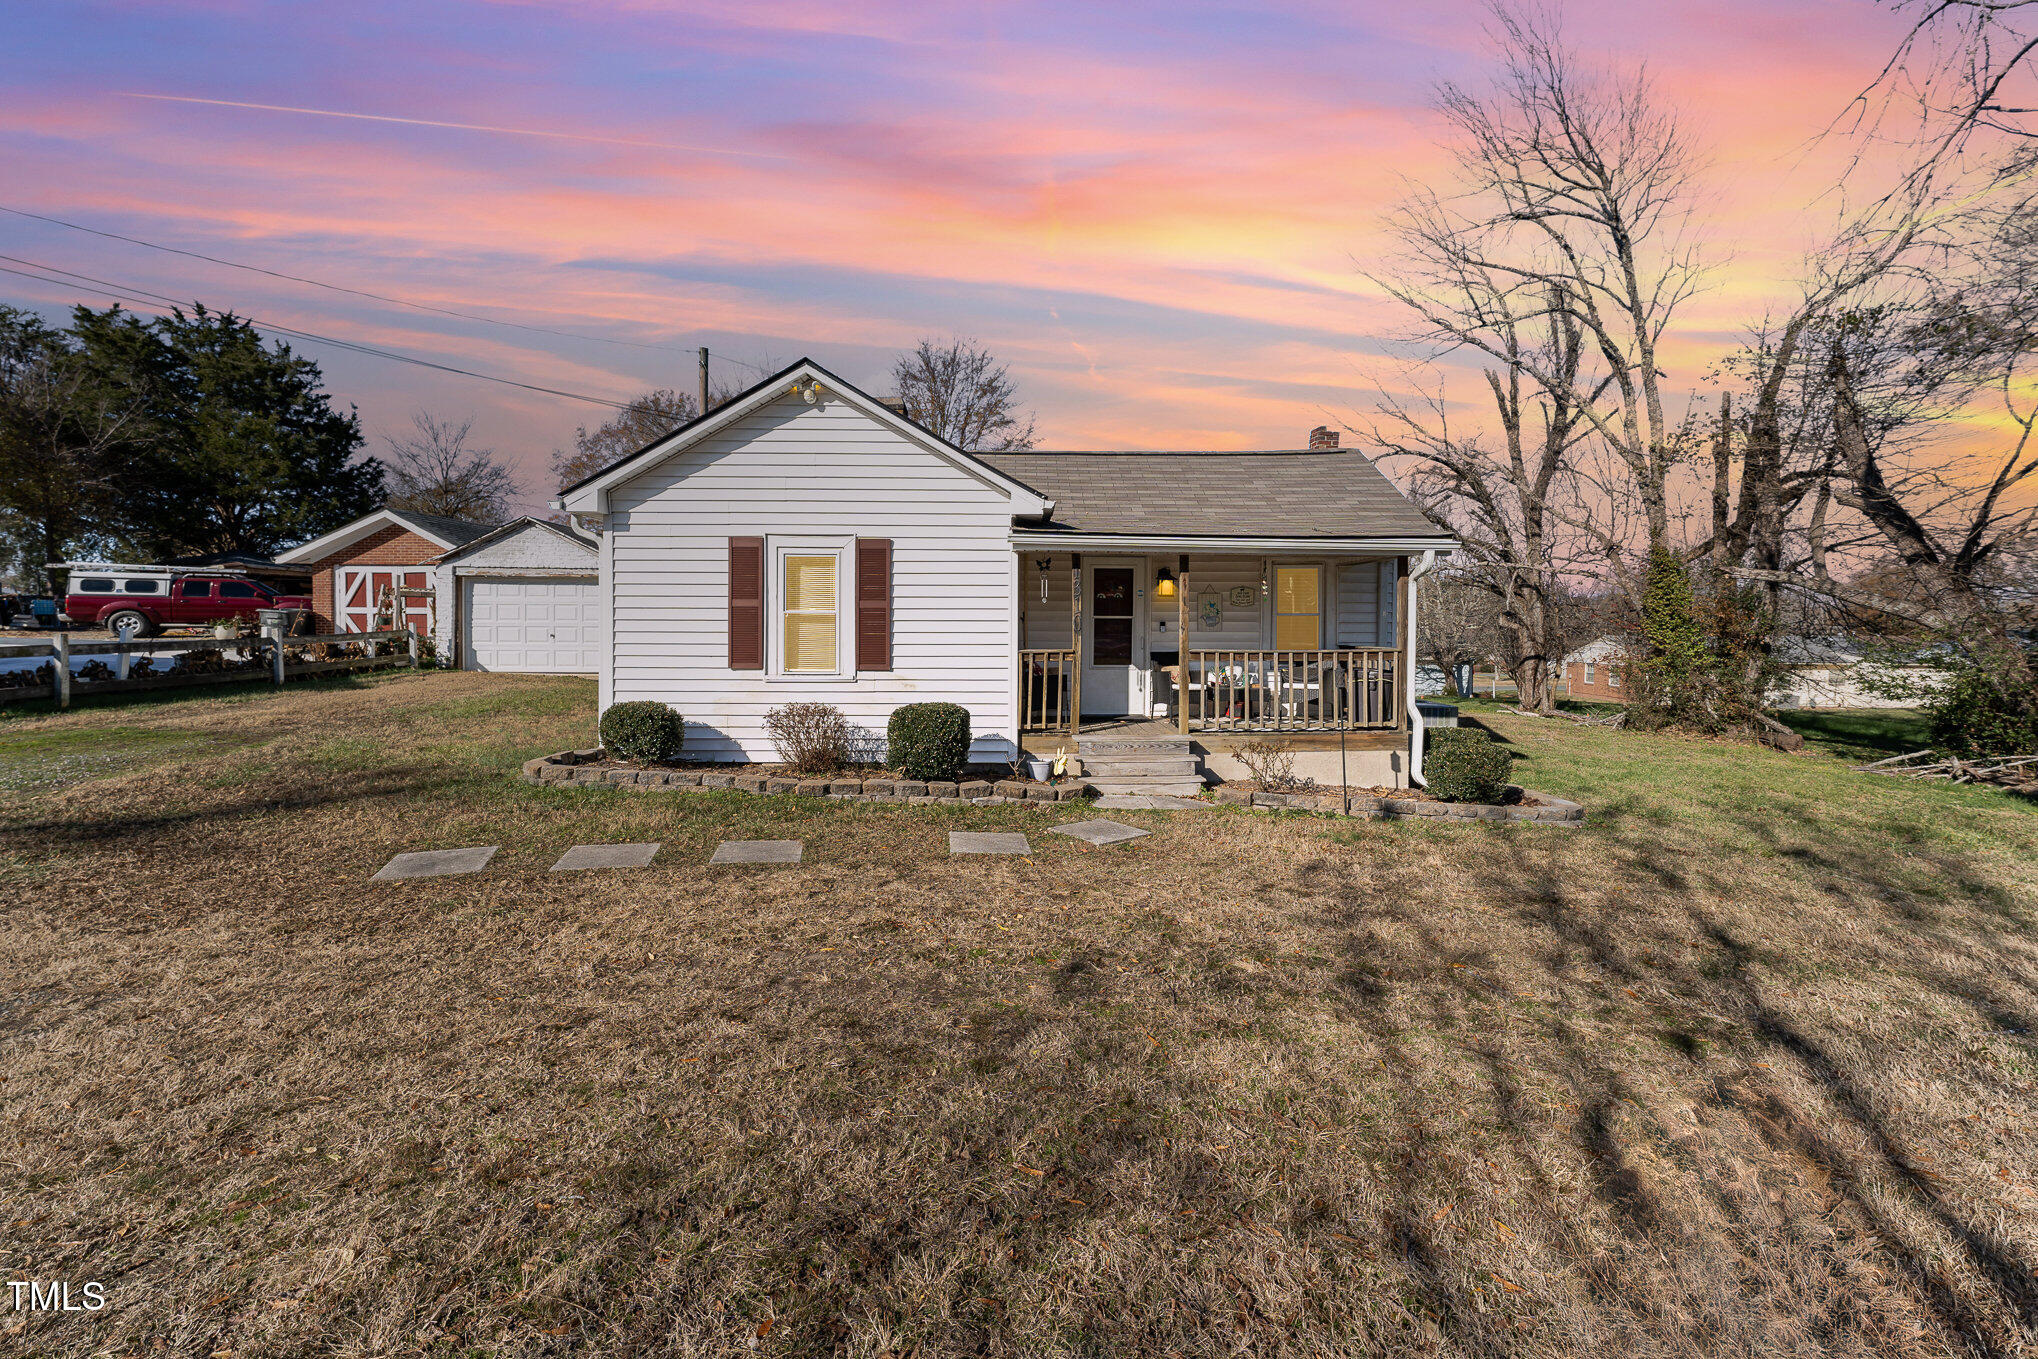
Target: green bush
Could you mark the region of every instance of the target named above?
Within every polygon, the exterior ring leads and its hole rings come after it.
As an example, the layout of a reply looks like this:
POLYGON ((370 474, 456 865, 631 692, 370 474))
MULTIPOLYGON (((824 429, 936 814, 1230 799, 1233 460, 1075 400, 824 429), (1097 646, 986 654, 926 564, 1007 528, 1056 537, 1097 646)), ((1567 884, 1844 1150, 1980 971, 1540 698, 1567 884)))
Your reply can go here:
POLYGON ((969 710, 953 703, 929 702, 906 705, 894 710, 888 722, 888 761, 910 778, 922 780, 953 780, 967 764, 972 737, 969 710))
POLYGON ((1437 728, 1426 732, 1426 748, 1423 770, 1430 794, 1451 801, 1497 804, 1502 801, 1510 781, 1512 757, 1506 748, 1491 740, 1485 732, 1476 728, 1437 728))
POLYGON ((666 704, 653 701, 632 701, 612 705, 602 714, 599 731, 603 745, 614 757, 645 762, 671 762, 682 754, 684 739, 684 719, 666 704))
POLYGON ((1941 752, 1967 758, 2038 753, 2038 714, 2029 703, 2020 704, 1991 682, 1978 666, 1961 666, 1952 670, 1944 686, 1924 703, 1923 710, 1933 743, 1941 752))

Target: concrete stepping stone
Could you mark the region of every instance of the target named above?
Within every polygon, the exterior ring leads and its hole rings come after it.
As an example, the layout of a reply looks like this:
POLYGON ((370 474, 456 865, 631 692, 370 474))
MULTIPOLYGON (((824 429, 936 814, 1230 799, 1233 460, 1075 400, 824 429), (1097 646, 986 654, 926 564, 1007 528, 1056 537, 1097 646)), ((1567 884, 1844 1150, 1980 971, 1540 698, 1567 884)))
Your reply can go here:
POLYGON ((395 856, 373 875, 373 880, 397 880, 478 872, 486 866, 499 847, 493 846, 404 853, 395 856))
POLYGON ((1026 836, 1021 833, 967 832, 951 831, 949 837, 951 854, 1027 855, 1032 852, 1026 836))
POLYGON ((798 864, 802 862, 802 842, 797 840, 760 840, 756 841, 728 841, 720 843, 711 858, 710 865, 753 864, 798 864))
POLYGON ((555 872, 600 868, 638 868, 648 866, 662 846, 657 843, 639 844, 585 844, 572 846, 548 871, 555 872))
POLYGON ((1094 819, 1052 827, 1053 832, 1074 837, 1094 847, 1118 844, 1148 835, 1148 831, 1105 819, 1094 819))
POLYGON ((1091 805, 1100 810, 1196 810, 1212 808, 1213 804, 1198 799, 1146 794, 1105 795, 1094 800, 1091 805))

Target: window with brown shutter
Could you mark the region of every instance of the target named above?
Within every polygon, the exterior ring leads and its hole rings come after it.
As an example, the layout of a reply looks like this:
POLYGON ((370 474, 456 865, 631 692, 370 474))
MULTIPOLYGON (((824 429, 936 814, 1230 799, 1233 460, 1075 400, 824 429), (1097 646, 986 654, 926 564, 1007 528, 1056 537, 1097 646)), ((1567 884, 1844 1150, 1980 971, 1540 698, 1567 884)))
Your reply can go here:
POLYGON ((729 543, 728 628, 728 666, 736 670, 755 670, 764 668, 764 627, 765 543, 761 537, 731 537, 729 543))
POLYGON ((856 545, 856 666, 858 670, 889 671, 892 667, 891 642, 891 540, 858 538, 856 545))

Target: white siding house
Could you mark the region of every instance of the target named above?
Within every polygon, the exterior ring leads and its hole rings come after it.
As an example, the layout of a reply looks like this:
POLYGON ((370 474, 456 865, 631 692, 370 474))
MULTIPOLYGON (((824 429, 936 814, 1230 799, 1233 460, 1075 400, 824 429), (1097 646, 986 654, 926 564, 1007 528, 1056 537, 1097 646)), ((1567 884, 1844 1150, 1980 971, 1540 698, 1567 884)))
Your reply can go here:
POLYGON ((776 759, 766 715, 794 701, 833 704, 862 736, 880 741, 895 708, 921 701, 955 702, 971 711, 974 759, 994 764, 1093 724, 1166 721, 1213 742, 1262 731, 1291 732, 1379 753, 1383 777, 1419 777, 1420 722, 1402 679, 1412 667, 1412 579, 1452 545, 1363 457, 1327 443, 1263 453, 964 453, 805 359, 621 462, 565 490, 557 503, 599 542, 600 706, 643 699, 669 704, 686 718, 689 756, 728 761, 776 759))
POLYGON ((881 738, 893 708, 919 701, 948 701, 970 709, 976 758, 999 762, 1017 757, 1016 687, 1017 559, 1006 541, 1014 513, 1036 508, 1037 498, 963 458, 930 447, 931 438, 843 398, 843 387, 830 380, 812 404, 786 388, 608 486, 600 564, 608 608, 600 704, 650 698, 671 704, 686 718, 689 754, 731 761, 775 758, 763 721, 771 709, 791 702, 823 702, 840 708, 853 727, 881 738), (835 560, 835 663, 823 671, 795 669, 786 653, 787 559, 819 556, 835 560), (858 670, 851 582, 860 538, 890 543, 890 668, 858 670), (764 664, 753 672, 729 667, 730 540, 751 537, 764 540, 764 664))

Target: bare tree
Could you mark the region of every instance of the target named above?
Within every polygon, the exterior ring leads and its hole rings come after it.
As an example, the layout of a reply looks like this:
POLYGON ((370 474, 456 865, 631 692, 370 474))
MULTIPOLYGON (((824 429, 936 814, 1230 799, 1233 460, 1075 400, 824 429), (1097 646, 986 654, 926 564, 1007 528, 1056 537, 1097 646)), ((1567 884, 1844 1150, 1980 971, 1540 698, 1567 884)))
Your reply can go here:
MULTIPOLYGON (((1454 192, 1422 191, 1399 209, 1392 224, 1403 249, 1396 268, 1373 279, 1422 319, 1425 340, 1438 351, 1477 350, 1575 413, 1622 472, 1625 484, 1608 491, 1633 495, 1649 550, 1671 548, 1670 477, 1682 449, 1663 394, 1657 349, 1678 308, 1703 282, 1705 264, 1689 233, 1698 154, 1676 115, 1662 105, 1646 73, 1597 74, 1584 71, 1549 11, 1494 8, 1502 71, 1493 91, 1481 96, 1451 83, 1441 87, 1438 105, 1453 135, 1460 183, 1454 192), (1578 351, 1562 346, 1541 353, 1513 344, 1489 307, 1458 305, 1466 298, 1505 300, 1504 319, 1518 327, 1553 313, 1580 333, 1584 361, 1567 371, 1553 361, 1578 351)), ((1586 524, 1618 574, 1634 580, 1631 543, 1607 524, 1586 524)))
POLYGON ((1488 580, 1479 571, 1448 564, 1425 579, 1418 597, 1418 636, 1424 656, 1443 672, 1449 692, 1460 692, 1459 672, 1503 652, 1498 601, 1488 580))
POLYGON ((454 423, 421 410, 413 418, 413 432, 407 436, 385 436, 390 451, 385 463, 391 489, 387 503, 394 508, 488 524, 501 523, 510 517, 509 507, 519 490, 513 473, 490 449, 468 447, 472 419, 454 423))
POLYGON ((1483 270, 1467 269, 1458 280, 1459 295, 1448 304, 1467 330, 1478 326, 1502 361, 1484 372, 1500 427, 1500 446, 1454 431, 1441 385, 1421 409, 1388 396, 1365 434, 1389 456, 1410 464, 1410 490, 1430 519, 1458 535, 1469 563, 1459 567, 1463 583, 1485 589, 1507 643, 1496 648, 1509 658, 1521 706, 1542 713, 1555 712, 1555 669, 1561 654, 1556 598, 1563 593, 1562 577, 1571 561, 1560 501, 1576 495, 1571 450, 1590 428, 1573 398, 1583 350, 1583 330, 1562 307, 1538 307, 1535 325, 1526 327, 1513 315, 1519 293, 1483 270), (1525 373, 1532 368, 1556 378, 1555 390, 1542 389, 1525 373))
MULTIPOLYGON (((582 426, 576 432, 573 450, 556 450, 550 462, 555 486, 562 488, 575 484, 649 445, 701 415, 697 397, 662 387, 645 393, 607 422, 592 430, 582 426)), ((738 389, 717 383, 709 391, 711 409, 719 407, 738 394, 738 389)))
POLYGON ((922 339, 913 352, 900 356, 893 368, 894 387, 910 418, 957 447, 968 451, 1026 449, 1035 443, 1034 419, 1018 411, 1016 390, 1007 368, 973 340, 958 337, 946 340, 922 339))
POLYGON ((2038 201, 2028 184, 2038 156, 2027 98, 2038 37, 2038 7, 2026 0, 1890 0, 1919 17, 1862 102, 1881 89, 1885 116, 1907 99, 1918 118, 1911 168, 1848 223, 1813 261, 1799 307, 1752 355, 1750 416, 1739 428, 1724 412, 1714 442, 1713 532, 1706 545, 1721 595, 1727 578, 1759 584, 1775 609, 1781 590, 1800 591, 1858 625, 1931 635, 1953 644, 2011 709, 2038 714, 2038 674, 2012 627, 2019 606, 2013 582, 2029 578, 2037 527, 2027 488, 2038 472, 2038 404, 2029 396, 2038 365, 2038 201), (1991 424, 2008 432, 1989 463, 1935 436, 1953 416, 1978 414, 1977 401, 1995 408, 1991 424), (1738 471, 1738 498, 1728 514, 1728 481, 1738 471))
POLYGON ((2034 98, 2031 59, 2038 51, 2038 0, 1882 0, 1892 9, 1916 17, 1877 77, 1855 102, 1856 114, 1867 115, 1897 105, 1914 109, 1942 152, 1958 151, 1975 135, 2001 134, 2020 139, 2038 138, 2038 98, 2034 98))

